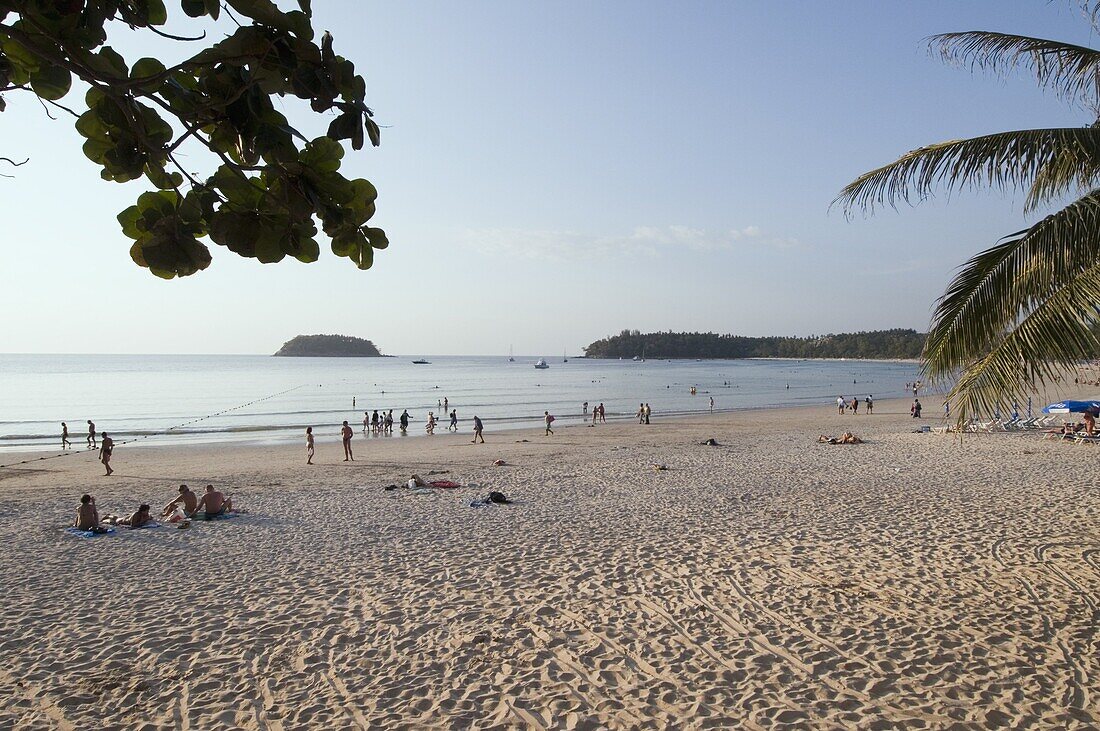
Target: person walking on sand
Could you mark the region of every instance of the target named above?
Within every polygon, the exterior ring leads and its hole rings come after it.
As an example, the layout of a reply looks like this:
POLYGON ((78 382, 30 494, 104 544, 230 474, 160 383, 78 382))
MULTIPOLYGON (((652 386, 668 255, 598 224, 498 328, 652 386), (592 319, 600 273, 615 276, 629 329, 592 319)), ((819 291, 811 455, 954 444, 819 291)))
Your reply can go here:
POLYGON ((347 421, 343 421, 341 431, 341 435, 345 457, 343 461, 354 461, 353 453, 351 443, 353 432, 347 421))
POLYGON ((874 404, 872 395, 868 394, 865 400, 866 411, 868 415, 873 414, 873 406, 874 404))
POLYGON ((584 417, 586 417, 585 420, 587 420, 588 412, 588 408, 589 404, 586 400, 582 405, 582 412, 584 417))
POLYGON ((644 424, 649 425, 650 423, 650 417, 651 411, 650 407, 647 402, 644 406, 644 424))
POLYGON ((88 426, 87 449, 97 449, 95 425, 90 419, 87 420, 88 426))
POLYGON ((838 396, 836 401, 838 409, 838 414, 843 415, 845 411, 846 404, 842 396, 838 396))
POLYGON ((110 462, 113 452, 113 441, 106 432, 102 432, 101 436, 100 453, 100 459, 106 470, 106 475, 109 476, 114 472, 110 466, 110 462))
POLYGON ((544 411, 545 435, 550 435, 554 434, 551 425, 555 418, 554 416, 550 415, 548 411, 544 411))
POLYGON ((457 410, 452 409, 450 413, 450 423, 448 427, 448 431, 453 431, 457 432, 459 430, 458 427, 457 410))
POLYGON ((636 414, 638 420, 638 424, 643 424, 644 420, 645 411, 643 403, 639 403, 639 408, 636 414))
POLYGON ((313 465, 312 461, 315 451, 315 445, 312 427, 307 427, 306 432, 306 439, 307 465, 313 465))
POLYGON ((62 447, 63 451, 67 448, 71 448, 71 444, 68 437, 69 437, 68 428, 66 422, 61 422, 62 430, 62 447))
POLYGON ((859 415, 858 414, 859 401, 858 397, 853 397, 852 402, 852 406, 853 414, 859 415))
POLYGON ((714 399, 712 395, 710 398, 709 396, 709 407, 711 412, 713 412, 714 408, 714 399))
POLYGON ((921 411, 922 407, 918 399, 914 399, 914 401, 911 407, 911 416, 914 418, 921 418, 921 411))
POLYGON ((473 419, 474 438, 471 443, 476 443, 480 437, 481 443, 484 443, 483 432, 483 424, 479 417, 475 415, 473 419))
POLYGON ((363 431, 365 435, 368 431, 370 420, 369 412, 365 410, 364 414, 363 425, 363 431))

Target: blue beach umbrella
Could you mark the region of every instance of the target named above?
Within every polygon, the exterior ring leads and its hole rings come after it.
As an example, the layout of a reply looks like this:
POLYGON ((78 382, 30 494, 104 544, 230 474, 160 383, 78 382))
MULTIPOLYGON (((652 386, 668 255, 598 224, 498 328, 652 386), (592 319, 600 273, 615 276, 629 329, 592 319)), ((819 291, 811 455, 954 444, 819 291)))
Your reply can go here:
POLYGON ((1041 410, 1045 413, 1051 414, 1066 413, 1081 413, 1087 410, 1091 410, 1095 412, 1100 412, 1100 399, 1096 400, 1070 400, 1054 403, 1047 406, 1041 410))

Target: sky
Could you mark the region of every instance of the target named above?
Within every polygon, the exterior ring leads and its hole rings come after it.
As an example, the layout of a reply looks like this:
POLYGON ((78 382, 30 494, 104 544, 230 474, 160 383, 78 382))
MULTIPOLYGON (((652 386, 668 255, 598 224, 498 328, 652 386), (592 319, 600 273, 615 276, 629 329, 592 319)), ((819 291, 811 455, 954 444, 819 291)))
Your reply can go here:
MULTIPOLYGON (((211 243, 213 264, 192 277, 164 282, 133 263, 115 217, 143 191, 142 183, 106 183, 83 154, 70 118, 49 119, 33 96, 9 93, 0 121, 0 155, 30 161, 0 180, 0 306, 4 313, 0 353, 271 353, 296 334, 337 333, 369 338, 387 354, 580 354, 587 343, 626 329, 796 336, 900 327, 926 331, 933 306, 957 268, 972 256, 1044 214, 1023 214, 1023 195, 967 191, 909 207, 849 217, 830 205, 842 187, 860 174, 928 143, 1013 129, 1090 124, 1092 120, 1021 74, 1005 79, 946 65, 928 53, 925 37, 950 30, 994 30, 1096 45, 1092 28, 1072 0, 769 2, 581 2, 314 0, 314 28, 332 30, 337 52, 355 62, 382 130, 382 146, 345 155, 343 173, 370 179, 380 192, 373 224, 385 228, 391 243, 367 272, 330 253, 324 240, 320 262, 259 264, 211 243)), ((109 41, 132 61, 144 54, 171 60, 196 50, 164 39, 139 39, 123 27, 109 41)), ((302 128, 320 134, 328 122, 287 102, 282 109, 302 128)), ((176 5, 172 31, 193 29, 176 5)))

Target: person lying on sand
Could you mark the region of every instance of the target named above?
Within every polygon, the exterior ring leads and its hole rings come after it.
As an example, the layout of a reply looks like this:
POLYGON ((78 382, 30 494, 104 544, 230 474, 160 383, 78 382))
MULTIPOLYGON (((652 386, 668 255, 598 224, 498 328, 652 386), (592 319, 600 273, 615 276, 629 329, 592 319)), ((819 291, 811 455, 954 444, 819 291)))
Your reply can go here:
POLYGON ((408 488, 422 487, 427 487, 427 482, 422 479, 419 475, 413 474, 408 482, 408 488))
POLYGON ((94 498, 88 494, 84 494, 81 498, 81 504, 78 508, 75 520, 73 526, 80 530, 99 531, 105 530, 101 527, 99 517, 94 498))
POLYGON ((820 443, 835 444, 862 444, 864 441, 850 432, 846 432, 838 438, 831 437, 827 435, 820 435, 817 441, 820 443))
POLYGON ((204 511, 207 517, 219 516, 232 512, 233 508, 231 499, 225 496, 222 492, 218 491, 211 485, 207 485, 205 491, 196 508, 196 512, 200 511, 204 511))
POLYGON ((153 518, 150 514, 150 506, 146 504, 142 504, 137 511, 124 518, 116 515, 104 515, 101 522, 112 525, 121 526, 128 526, 132 528, 140 528, 145 526, 154 522, 153 518))
POLYGON ((182 503, 184 515, 189 518, 196 512, 199 500, 198 496, 185 485, 179 485, 179 495, 165 506, 162 512, 162 517, 168 517, 175 511, 178 504, 182 503))

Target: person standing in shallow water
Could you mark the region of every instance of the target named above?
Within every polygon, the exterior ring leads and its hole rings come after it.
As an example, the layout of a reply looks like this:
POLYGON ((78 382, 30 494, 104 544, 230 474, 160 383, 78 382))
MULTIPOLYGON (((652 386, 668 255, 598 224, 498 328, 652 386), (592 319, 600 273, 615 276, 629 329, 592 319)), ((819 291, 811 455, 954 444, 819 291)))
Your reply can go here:
POLYGON ((342 422, 341 434, 345 457, 343 461, 354 461, 351 442, 353 431, 346 420, 342 422))
POLYGON ((96 439, 95 424, 89 419, 87 421, 88 425, 87 448, 90 449, 97 449, 96 439))
POLYGON ((401 434, 406 434, 409 422, 409 415, 406 408, 402 413, 399 420, 401 434))

